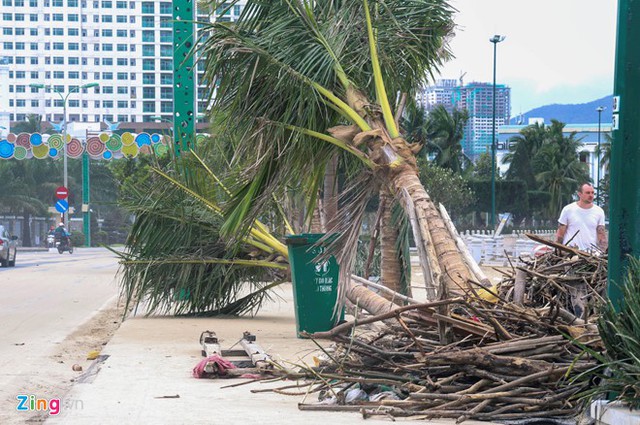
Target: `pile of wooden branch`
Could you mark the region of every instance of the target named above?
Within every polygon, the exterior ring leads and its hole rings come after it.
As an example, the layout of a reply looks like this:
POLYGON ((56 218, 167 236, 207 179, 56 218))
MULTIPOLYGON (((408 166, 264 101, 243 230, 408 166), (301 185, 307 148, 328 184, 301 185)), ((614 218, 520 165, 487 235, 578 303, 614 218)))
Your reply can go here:
POLYGON ((586 388, 586 383, 571 380, 578 374, 592 367, 596 362, 582 350, 584 346, 598 350, 600 342, 596 327, 589 320, 606 284, 607 257, 592 255, 550 243, 554 251, 526 261, 508 272, 501 284, 490 289, 479 286, 464 296, 427 303, 392 307, 341 325, 328 332, 314 334, 313 338, 331 338, 337 345, 316 368, 302 370, 300 375, 308 378, 309 392, 323 393, 325 402, 300 404, 302 410, 360 410, 364 416, 380 415, 419 418, 456 418, 459 423, 467 419, 505 421, 529 418, 574 417, 584 408, 575 396, 586 388), (350 402, 353 390, 361 395, 350 402), (326 403, 327 394, 334 402, 326 403))

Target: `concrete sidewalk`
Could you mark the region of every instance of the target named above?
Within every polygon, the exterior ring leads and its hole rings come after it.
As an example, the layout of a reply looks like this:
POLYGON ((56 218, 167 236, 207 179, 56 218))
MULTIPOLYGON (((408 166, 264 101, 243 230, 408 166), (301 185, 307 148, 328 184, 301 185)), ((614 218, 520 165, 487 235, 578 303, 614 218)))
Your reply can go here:
MULTIPOLYGON (((292 381, 271 383, 255 383, 227 388, 222 387, 247 381, 242 379, 226 380, 196 379, 191 376, 192 369, 202 358, 198 339, 203 330, 215 331, 220 340, 223 349, 228 349, 240 339, 243 331, 249 331, 257 336, 257 342, 278 361, 312 363, 311 356, 317 348, 310 340, 298 339, 295 334, 295 324, 291 285, 282 285, 278 291, 282 298, 269 303, 253 318, 205 318, 135 317, 125 321, 101 354, 110 356, 98 367, 95 363, 85 374, 86 382, 77 382, 61 404, 63 408, 59 416, 50 416, 46 424, 234 424, 271 424, 330 423, 334 425, 359 423, 364 421, 359 413, 315 412, 298 410, 297 404, 305 399, 303 394, 290 396, 273 393, 251 393, 255 390, 294 384, 292 381), (94 369, 98 372, 89 376, 94 369)), ((367 419, 366 424, 390 424, 389 419, 367 419)), ((419 423, 452 424, 451 419, 419 423)), ((312 403, 317 401, 317 393, 308 397, 305 402, 312 403)), ((464 424, 480 424, 480 422, 468 421, 464 424)))

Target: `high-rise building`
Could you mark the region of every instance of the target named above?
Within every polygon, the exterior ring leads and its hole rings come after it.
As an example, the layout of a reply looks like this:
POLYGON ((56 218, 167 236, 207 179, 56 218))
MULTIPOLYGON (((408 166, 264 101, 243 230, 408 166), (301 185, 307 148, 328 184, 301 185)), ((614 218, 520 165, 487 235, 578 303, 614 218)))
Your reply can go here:
MULTIPOLYGON (((450 113, 453 108, 468 110, 469 120, 465 129, 463 140, 461 141, 464 153, 475 161, 479 155, 485 152, 491 152, 493 112, 493 85, 489 83, 474 82, 464 85, 457 84, 457 80, 438 80, 435 85, 425 88, 419 97, 419 101, 422 101, 427 111, 438 105, 443 105, 450 113)), ((495 124, 496 134, 499 126, 509 123, 510 115, 510 87, 501 84, 496 86, 496 115, 495 124)))
MULTIPOLYGON (((46 84, 65 95, 86 83, 99 83, 99 86, 81 90, 69 96, 67 103, 67 121, 98 122, 105 120, 123 122, 152 122, 157 115, 170 120, 173 114, 173 9, 171 1, 151 0, 0 0, 0 57, 4 57, 8 67, 8 91, 0 96, 8 96, 8 112, 12 121, 23 121, 28 114, 41 114, 45 121, 61 122, 63 113, 63 100, 55 93, 31 87, 30 84, 46 84)), ((201 22, 216 19, 220 21, 233 21, 239 16, 246 1, 241 1, 233 5, 225 3, 213 13, 198 9, 196 19, 201 22)), ((202 85, 202 64, 197 69, 198 114, 204 112, 207 106, 202 85)))

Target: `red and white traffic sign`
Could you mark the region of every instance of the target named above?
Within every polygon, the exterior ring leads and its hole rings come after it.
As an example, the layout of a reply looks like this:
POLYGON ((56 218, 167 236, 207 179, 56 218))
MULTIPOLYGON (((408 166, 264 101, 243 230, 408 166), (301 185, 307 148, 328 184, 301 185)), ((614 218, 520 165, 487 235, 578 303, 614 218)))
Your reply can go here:
POLYGON ((61 200, 67 198, 69 194, 69 192, 67 188, 63 186, 61 186, 57 188, 55 192, 56 198, 61 200))

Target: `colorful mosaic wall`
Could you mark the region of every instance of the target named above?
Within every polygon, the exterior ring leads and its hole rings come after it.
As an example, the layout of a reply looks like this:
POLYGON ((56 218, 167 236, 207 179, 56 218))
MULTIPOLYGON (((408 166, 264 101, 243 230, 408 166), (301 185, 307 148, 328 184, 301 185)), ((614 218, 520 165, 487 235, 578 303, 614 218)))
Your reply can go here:
MULTIPOLYGON (((121 135, 106 133, 102 133, 88 138, 84 142, 67 134, 66 150, 68 158, 79 158, 86 151, 92 159, 108 159, 124 157, 135 157, 139 154, 149 154, 153 151, 159 155, 167 152, 170 138, 156 133, 152 134, 144 133, 137 134, 126 132, 121 135)), ((25 133, 16 134, 9 133, 6 139, 0 140, 0 159, 9 159, 14 158, 19 160, 33 158, 41 159, 48 158, 61 158, 63 154, 63 136, 59 134, 50 135, 35 133, 31 134, 25 133)))

